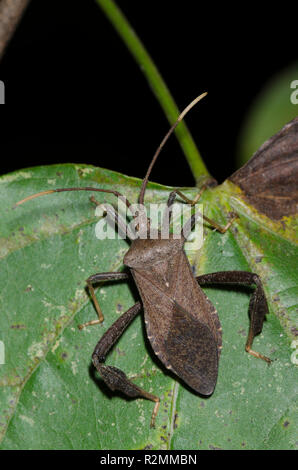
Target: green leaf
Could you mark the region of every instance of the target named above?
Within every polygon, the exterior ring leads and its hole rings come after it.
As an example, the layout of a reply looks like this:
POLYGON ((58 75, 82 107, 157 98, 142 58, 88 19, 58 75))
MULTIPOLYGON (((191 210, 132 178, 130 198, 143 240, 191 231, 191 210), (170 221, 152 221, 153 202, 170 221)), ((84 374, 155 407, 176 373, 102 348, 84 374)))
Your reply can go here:
MULTIPOLYGON (((205 292, 218 310, 223 329, 223 345, 217 385, 214 394, 208 398, 199 397, 160 364, 146 339, 142 313, 134 320, 107 357, 107 363, 123 370, 146 390, 162 398, 155 430, 149 427, 153 403, 143 399, 130 400, 107 390, 91 364, 91 355, 97 342, 110 325, 139 298, 132 282, 103 283, 96 292, 105 317, 103 325, 78 330, 79 324, 96 318, 96 313, 85 288, 85 279, 96 272, 121 270, 123 257, 129 245, 126 240, 98 240, 94 234, 98 218, 86 192, 67 192, 39 198, 12 210, 16 201, 36 192, 59 187, 90 186, 119 190, 133 202, 137 201, 140 181, 117 173, 89 166, 69 164, 27 169, 0 177, 1 224, 0 229, 0 337, 5 347, 5 364, 0 365, 0 428, 2 449, 242 449, 294 449, 296 440, 297 411, 295 404, 297 373, 295 367, 298 343, 294 341, 294 328, 296 324, 297 274, 295 267, 294 220, 290 216, 283 223, 270 220, 245 202, 238 187, 230 182, 206 191, 202 197, 205 214, 224 225, 228 211, 235 210, 240 216, 224 236, 205 226, 203 248, 191 254, 190 261, 198 274, 223 270, 253 270, 261 276, 269 303, 270 311, 261 334, 254 340, 254 349, 274 359, 271 366, 247 354, 244 349, 249 322, 248 309, 250 289, 205 288, 205 292)), ((165 202, 171 189, 150 183, 145 202, 165 202)), ((113 195, 96 193, 96 200, 116 203, 113 195)), ((183 189, 188 197, 194 197, 198 189, 183 189)))

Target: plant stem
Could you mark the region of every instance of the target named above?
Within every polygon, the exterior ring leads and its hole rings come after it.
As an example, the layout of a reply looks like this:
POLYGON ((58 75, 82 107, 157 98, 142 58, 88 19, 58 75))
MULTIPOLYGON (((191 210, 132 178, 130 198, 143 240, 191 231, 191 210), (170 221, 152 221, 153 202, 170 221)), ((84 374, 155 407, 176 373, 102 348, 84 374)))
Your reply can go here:
MULTIPOLYGON (((140 67, 150 85, 168 120, 171 125, 175 122, 180 113, 172 96, 162 77, 142 43, 125 17, 113 0, 96 0, 99 5, 109 19, 140 67)), ((181 122, 175 131, 178 140, 197 184, 201 183, 203 179, 209 176, 208 171, 203 161, 191 135, 185 123, 181 122)))

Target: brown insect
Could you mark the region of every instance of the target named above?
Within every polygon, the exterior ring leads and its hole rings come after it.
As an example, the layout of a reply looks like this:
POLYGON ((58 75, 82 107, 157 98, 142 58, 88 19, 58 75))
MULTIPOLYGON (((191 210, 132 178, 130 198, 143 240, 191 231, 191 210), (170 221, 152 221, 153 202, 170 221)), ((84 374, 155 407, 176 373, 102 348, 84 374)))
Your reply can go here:
MULTIPOLYGON (((195 224, 197 215, 193 215, 184 226, 179 239, 170 234, 168 240, 161 237, 163 227, 156 232, 154 238, 142 239, 139 235, 144 226, 138 227, 135 237, 129 230, 127 234, 131 241, 131 245, 123 260, 124 264, 129 268, 129 272, 118 272, 98 273, 91 276, 86 281, 99 318, 84 324, 79 328, 103 322, 103 315, 94 291, 93 285, 101 281, 120 280, 134 277, 141 299, 118 319, 105 333, 96 346, 92 356, 93 363, 104 381, 111 390, 119 390, 130 397, 142 397, 155 402, 150 425, 154 426, 160 401, 158 397, 142 389, 129 380, 123 371, 115 367, 105 365, 106 355, 138 313, 143 309, 147 335, 155 353, 164 365, 178 376, 195 391, 206 396, 213 393, 217 380, 219 359, 222 346, 221 326, 216 310, 201 288, 204 284, 255 284, 256 288, 251 298, 249 306, 250 325, 245 351, 270 363, 270 359, 251 349, 253 339, 262 329, 264 318, 268 311, 267 303, 261 281, 257 274, 241 271, 218 272, 194 277, 183 247, 195 224)), ((181 114, 176 122, 171 128, 159 146, 151 162, 140 191, 139 204, 143 205, 145 192, 151 170, 163 146, 175 128, 185 115, 206 93, 194 100, 181 114)), ((56 192, 69 191, 95 191, 112 193, 123 200, 128 208, 132 205, 125 197, 116 191, 89 187, 64 188, 45 191, 28 197, 17 203, 19 205, 31 199, 56 192)), ((192 202, 178 190, 173 191, 169 196, 162 224, 171 224, 172 208, 176 196, 193 205, 198 201, 205 187, 192 202)), ((202 215, 205 221, 222 233, 228 230, 236 216, 232 215, 225 227, 221 227, 214 221, 202 215)), ((108 214, 122 229, 126 223, 112 208, 106 208, 108 214)), ((145 225, 150 226, 150 219, 146 219, 145 225)), ((92 195, 92 202, 99 204, 92 195)))

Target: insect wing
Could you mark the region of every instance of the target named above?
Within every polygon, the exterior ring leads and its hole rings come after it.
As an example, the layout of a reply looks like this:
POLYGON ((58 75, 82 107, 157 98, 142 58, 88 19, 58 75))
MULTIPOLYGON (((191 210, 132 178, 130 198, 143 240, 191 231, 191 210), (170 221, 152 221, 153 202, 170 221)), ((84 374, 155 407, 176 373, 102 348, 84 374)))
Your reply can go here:
POLYGON ((198 392, 204 395, 210 395, 213 391, 215 387, 218 373, 218 357, 217 344, 211 331, 206 325, 190 314, 177 304, 174 309, 171 323, 168 335, 165 342, 165 349, 168 362, 179 377, 180 377, 191 387, 198 392))

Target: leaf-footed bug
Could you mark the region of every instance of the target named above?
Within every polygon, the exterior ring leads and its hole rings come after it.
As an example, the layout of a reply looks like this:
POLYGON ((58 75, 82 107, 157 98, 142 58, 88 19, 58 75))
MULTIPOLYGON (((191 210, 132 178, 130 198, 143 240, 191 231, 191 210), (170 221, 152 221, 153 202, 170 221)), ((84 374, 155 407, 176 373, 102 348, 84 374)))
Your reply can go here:
MULTIPOLYGON (((105 365, 106 356, 131 322, 143 307, 147 335, 153 350, 162 363, 195 391, 206 396, 213 394, 217 379, 219 358, 222 346, 221 326, 216 310, 202 290, 200 286, 211 284, 252 284, 256 286, 249 303, 250 325, 245 349, 249 353, 270 363, 270 359, 251 349, 254 337, 262 331, 263 323, 268 307, 261 281, 258 275, 252 272, 238 271, 217 272, 194 277, 183 247, 196 221, 197 215, 192 215, 183 228, 180 238, 175 238, 170 233, 168 239, 161 238, 161 229, 157 229, 157 238, 144 238, 139 235, 145 227, 137 227, 136 237, 127 232, 131 245, 123 260, 124 264, 129 268, 129 272, 112 272, 98 273, 91 276, 86 281, 99 318, 86 323, 79 328, 101 323, 104 318, 92 284, 104 281, 128 279, 132 276, 137 286, 141 299, 117 319, 115 323, 107 330, 97 344, 92 356, 93 363, 104 381, 111 390, 118 390, 131 397, 141 397, 152 400, 155 404, 151 419, 151 426, 155 426, 155 420, 160 402, 159 398, 136 385, 118 368, 105 365)), ((139 197, 139 205, 143 205, 145 192, 151 170, 164 144, 185 115, 207 93, 203 93, 185 108, 160 144, 152 160, 142 184, 139 197)), ((89 187, 78 187, 47 190, 27 197, 16 204, 18 205, 40 196, 65 191, 87 191, 111 193, 125 202, 128 209, 132 204, 118 191, 89 187)), ((204 186, 195 199, 190 200, 178 190, 171 191, 162 224, 170 224, 173 204, 177 195, 185 201, 193 205, 199 200, 204 186)), ((203 215, 200 216, 222 234, 227 231, 237 216, 233 215, 225 227, 220 227, 217 223, 203 215)), ((125 224, 119 213, 109 207, 108 214, 119 226, 125 224)), ((146 219, 145 225, 150 225, 150 219, 146 219)), ((91 201, 97 204, 93 195, 91 201)))

